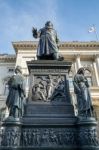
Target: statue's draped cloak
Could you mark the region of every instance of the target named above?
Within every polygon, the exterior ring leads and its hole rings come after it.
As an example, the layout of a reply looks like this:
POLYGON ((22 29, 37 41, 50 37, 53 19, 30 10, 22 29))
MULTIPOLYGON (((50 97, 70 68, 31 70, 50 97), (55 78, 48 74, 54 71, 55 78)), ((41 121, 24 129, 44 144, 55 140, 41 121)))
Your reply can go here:
POLYGON ((24 89, 24 83, 23 76, 21 75, 15 75, 12 77, 11 78, 8 83, 9 87, 9 92, 6 102, 6 106, 7 104, 8 109, 10 109, 14 106, 19 108, 20 110, 22 107, 22 100, 24 89))
POLYGON ((43 29, 40 29, 38 33, 39 33, 40 37, 40 38, 37 51, 37 56, 48 55, 55 53, 59 52, 58 51, 58 47, 57 46, 58 40, 56 31, 53 29, 52 28, 49 32, 46 28, 41 28, 43 29))
POLYGON ((91 109, 92 103, 92 102, 89 89, 88 81, 84 79, 86 78, 81 74, 76 74, 74 78, 74 90, 76 94, 77 98, 78 110, 79 112, 86 111, 90 109, 91 109))

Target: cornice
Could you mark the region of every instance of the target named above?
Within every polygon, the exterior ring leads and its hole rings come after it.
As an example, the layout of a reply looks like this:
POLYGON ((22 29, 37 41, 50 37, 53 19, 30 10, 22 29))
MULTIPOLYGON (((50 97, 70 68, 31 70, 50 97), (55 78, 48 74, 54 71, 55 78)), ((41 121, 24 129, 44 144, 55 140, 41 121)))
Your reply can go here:
POLYGON ((11 55, 7 54, 9 55, 0 55, 0 62, 11 62, 9 63, 14 62, 16 61, 16 55, 11 55))
POLYGON ((13 49, 14 47, 16 54, 19 49, 21 50, 22 49, 26 50, 25 49, 31 50, 29 49, 37 49, 38 42, 36 41, 20 41, 18 42, 12 42, 13 47, 13 49))
MULTIPOLYGON (((59 47, 59 49, 99 49, 99 42, 94 41, 90 42, 84 42, 74 41, 72 42, 60 42, 59 47)), ((38 41, 20 41, 16 42, 12 42, 12 44, 16 52, 20 49, 20 50, 22 49, 26 50, 24 49, 29 49, 27 50, 32 49, 37 49, 38 41)))
POLYGON ((78 48, 82 49, 86 49, 85 48, 87 49, 90 48, 94 49, 92 48, 99 48, 99 42, 93 42, 95 41, 89 42, 78 42, 74 41, 72 42, 61 42, 60 44, 60 48, 64 48, 62 47, 67 48, 71 48, 74 49, 72 48, 80 49, 78 48))

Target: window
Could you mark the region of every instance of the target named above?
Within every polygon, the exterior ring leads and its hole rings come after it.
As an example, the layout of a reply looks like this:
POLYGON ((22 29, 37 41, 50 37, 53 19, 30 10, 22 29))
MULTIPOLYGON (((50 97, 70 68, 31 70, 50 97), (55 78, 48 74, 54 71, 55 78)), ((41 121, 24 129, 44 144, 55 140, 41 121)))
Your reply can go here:
POLYGON ((73 74, 71 70, 69 73, 69 87, 72 88, 73 88, 73 74))
POLYGON ((73 81, 72 77, 69 77, 69 87, 72 88, 73 88, 73 81))
POLYGON ((91 77, 87 77, 87 79, 90 87, 91 85, 92 87, 92 78, 91 77))
POLYGON ((85 70, 85 75, 88 81, 90 87, 91 86, 93 85, 92 80, 92 78, 91 71, 88 69, 85 70))
POLYGON ((14 71, 14 69, 13 68, 9 68, 8 71, 9 73, 13 73, 14 71))
POLYGON ((9 91, 9 88, 8 83, 5 83, 4 94, 4 95, 8 95, 9 91))
POLYGON ((9 92, 9 89, 8 82, 10 78, 10 76, 7 77, 3 79, 4 91, 4 95, 6 95, 7 96, 9 92))
POLYGON ((81 60, 81 64, 86 70, 85 71, 85 75, 88 81, 89 85, 90 86, 94 86, 92 85, 96 83, 94 83, 96 79, 95 80, 96 77, 94 71, 93 60, 87 60, 88 58, 85 59, 85 60, 81 60))

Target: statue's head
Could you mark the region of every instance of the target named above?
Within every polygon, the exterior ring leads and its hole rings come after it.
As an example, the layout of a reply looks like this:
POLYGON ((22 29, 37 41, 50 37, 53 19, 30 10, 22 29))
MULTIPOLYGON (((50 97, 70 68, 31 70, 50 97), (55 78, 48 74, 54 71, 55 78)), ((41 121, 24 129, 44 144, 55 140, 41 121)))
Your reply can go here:
POLYGON ((82 67, 78 69, 77 74, 84 74, 85 68, 82 67))
POLYGON ((15 73, 19 73, 18 72, 22 74, 22 70, 21 66, 16 66, 15 71, 15 73))
POLYGON ((48 29, 53 29, 53 23, 52 25, 51 21, 47 21, 45 24, 45 27, 48 29))

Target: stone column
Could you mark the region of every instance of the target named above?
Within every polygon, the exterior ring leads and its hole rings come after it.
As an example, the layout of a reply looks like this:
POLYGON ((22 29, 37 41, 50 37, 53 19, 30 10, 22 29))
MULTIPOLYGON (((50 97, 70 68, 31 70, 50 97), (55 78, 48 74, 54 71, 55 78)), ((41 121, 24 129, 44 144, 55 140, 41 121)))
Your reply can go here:
POLYGON ((79 150, 98 150, 99 148, 99 141, 98 139, 96 127, 97 123, 95 119, 96 118, 90 117, 79 117, 78 120, 78 133, 77 131, 78 137, 78 144, 79 150))
POLYGON ((80 54, 76 55, 76 61, 77 71, 80 67, 81 68, 80 55, 78 55, 80 54))
MULTIPOLYGON (((99 56, 97 55, 95 55, 94 58, 94 63, 93 64, 95 72, 96 82, 97 86, 99 86, 99 68, 98 70, 99 66, 99 56)), ((97 98, 97 103, 95 99, 94 98, 93 103, 94 109, 97 120, 97 129, 98 139, 99 137, 99 107, 98 100, 97 98)))
POLYGON ((95 72, 97 76, 97 80, 98 80, 97 84, 99 87, 99 55, 96 55, 95 58, 96 68, 96 72, 95 72))
POLYGON ((18 148, 17 149, 17 150, 21 149, 19 148, 21 145, 21 123, 19 118, 8 117, 8 118, 3 121, 2 124, 1 133, 0 132, 1 136, 1 140, 0 138, 1 141, 0 146, 0 150, 2 149, 3 150, 9 150, 18 148))
POLYGON ((16 67, 18 65, 19 66, 23 66, 21 65, 22 63, 22 55, 18 53, 16 59, 16 67))
POLYGON ((29 75, 26 75, 26 80, 25 78, 26 82, 25 86, 27 87, 25 87, 26 91, 26 96, 28 96, 29 88, 29 75))
POLYGON ((96 64, 96 62, 93 62, 94 69, 95 73, 97 86, 99 86, 99 78, 97 69, 96 64))
POLYGON ((76 62, 74 63, 75 73, 77 72, 77 67, 76 62))

